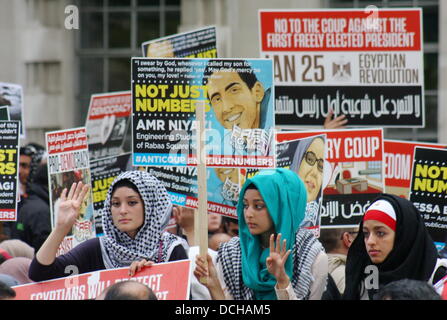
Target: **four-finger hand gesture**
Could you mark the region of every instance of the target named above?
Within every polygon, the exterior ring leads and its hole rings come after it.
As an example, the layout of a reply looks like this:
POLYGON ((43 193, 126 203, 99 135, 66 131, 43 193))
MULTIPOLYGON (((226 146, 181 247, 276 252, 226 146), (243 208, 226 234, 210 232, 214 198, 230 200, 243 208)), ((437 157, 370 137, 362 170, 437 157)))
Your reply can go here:
POLYGON ((276 240, 276 244, 275 246, 274 234, 271 234, 269 243, 270 253, 266 260, 266 265, 269 272, 271 274, 276 278, 278 284, 278 288, 281 289, 286 288, 289 284, 290 280, 288 276, 285 271, 285 264, 292 250, 286 250, 286 241, 284 239, 281 247, 281 234, 278 234, 276 240))
POLYGON ((62 192, 60 196, 60 201, 57 219, 57 226, 55 227, 62 229, 66 234, 70 231, 79 215, 80 210, 82 202, 83 202, 89 188, 89 185, 84 185, 81 181, 77 183, 73 183, 67 196, 67 189, 65 188, 62 192))

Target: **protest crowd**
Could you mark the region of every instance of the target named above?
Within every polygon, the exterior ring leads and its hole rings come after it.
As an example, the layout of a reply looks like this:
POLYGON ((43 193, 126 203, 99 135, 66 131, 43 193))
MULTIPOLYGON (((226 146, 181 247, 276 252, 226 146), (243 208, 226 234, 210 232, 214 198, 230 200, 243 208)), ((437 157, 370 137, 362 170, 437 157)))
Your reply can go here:
MULTIPOLYGON (((447 299, 447 254, 445 224, 441 214, 447 212, 447 186, 446 145, 385 139, 380 123, 374 122, 380 113, 388 116, 383 122, 399 124, 419 117, 420 97, 404 85, 384 88, 378 86, 363 97, 346 89, 341 96, 338 91, 349 86, 343 77, 351 73, 340 64, 334 74, 342 79, 338 88, 323 82, 317 87, 278 78, 285 56, 278 55, 273 59, 218 59, 215 44, 216 29, 212 27, 196 31, 208 43, 179 54, 177 44, 185 34, 149 41, 143 45, 143 57, 132 57, 132 91, 95 94, 92 98, 84 127, 64 129, 45 133, 46 146, 35 143, 20 144, 20 121, 0 119, 0 167, 5 175, 1 180, 0 259, 0 299, 97 300, 438 300, 447 299), (388 160, 405 154, 408 159, 407 179, 393 179, 388 160), (376 105, 374 94, 397 100, 394 113, 376 105), (199 145, 206 144, 205 162, 199 161, 199 145), (211 132, 207 139, 197 138, 205 126, 211 132), (214 55, 206 59, 195 56, 201 50, 214 55), (174 78, 170 83, 159 80, 161 74, 174 78), (277 124, 293 128, 282 131, 277 124), (203 110, 206 121, 198 116, 203 110)), ((281 12, 260 11, 262 57, 280 47, 294 58, 307 43, 292 32, 297 39, 294 47, 274 32, 275 19, 281 19, 281 12)), ((371 34, 363 29, 366 43, 358 43, 353 55, 376 46, 391 52, 393 45, 412 46, 412 42, 381 30, 382 42, 367 37, 371 34)), ((406 19, 420 10, 384 11, 385 16, 406 19)), ((296 11, 297 21, 306 16, 319 19, 319 12, 296 11)), ((331 54, 330 40, 318 50, 331 54)), ((360 17, 362 11, 348 11, 346 16, 360 17)), ((0 105, 10 101, 0 93, 0 105)))

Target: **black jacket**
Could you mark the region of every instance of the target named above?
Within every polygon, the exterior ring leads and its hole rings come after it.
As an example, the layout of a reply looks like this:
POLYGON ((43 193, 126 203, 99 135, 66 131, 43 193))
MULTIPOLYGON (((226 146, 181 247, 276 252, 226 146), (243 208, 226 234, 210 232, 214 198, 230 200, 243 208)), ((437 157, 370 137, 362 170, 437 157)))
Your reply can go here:
POLYGON ((11 238, 15 239, 19 239, 25 242, 35 248, 36 253, 51 232, 51 223, 48 187, 45 185, 33 183, 30 187, 29 197, 21 201, 25 201, 18 212, 17 220, 11 231, 11 238))

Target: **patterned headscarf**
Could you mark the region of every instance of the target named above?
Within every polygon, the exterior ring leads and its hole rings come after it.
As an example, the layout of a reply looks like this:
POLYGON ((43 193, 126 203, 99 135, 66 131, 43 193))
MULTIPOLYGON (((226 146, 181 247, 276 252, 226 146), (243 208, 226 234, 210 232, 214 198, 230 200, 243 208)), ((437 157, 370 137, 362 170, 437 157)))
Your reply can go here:
POLYGON ((115 268, 128 266, 134 261, 144 259, 156 262, 164 262, 168 260, 173 248, 180 244, 186 247, 185 240, 167 232, 162 232, 165 226, 167 213, 172 211, 172 203, 166 189, 160 181, 148 173, 143 171, 127 171, 122 173, 114 180, 109 189, 102 213, 102 223, 104 231, 104 236, 100 238, 101 247, 104 263, 106 268, 115 268), (127 180, 135 185, 139 193, 144 204, 145 215, 143 224, 134 239, 130 237, 124 232, 119 231, 113 223, 111 211, 111 205, 112 191, 116 183, 123 180, 127 180))
POLYGON ((276 299, 274 288, 276 281, 272 275, 267 271, 265 260, 269 253, 269 248, 263 249, 258 236, 253 236, 249 231, 244 219, 243 197, 248 186, 253 183, 260 193, 266 205, 273 222, 276 233, 282 233, 282 239, 287 239, 287 249, 292 249, 292 255, 287 261, 285 266, 286 272, 291 279, 293 288, 299 299, 306 299, 309 295, 312 281, 311 267, 317 255, 324 249, 309 230, 298 229, 304 217, 306 201, 306 191, 303 183, 295 172, 285 169, 263 170, 253 178, 247 179, 241 191, 237 209, 239 221, 239 230, 240 238, 236 237, 221 246, 218 255, 218 261, 222 264, 224 280, 229 290, 235 299, 276 299))

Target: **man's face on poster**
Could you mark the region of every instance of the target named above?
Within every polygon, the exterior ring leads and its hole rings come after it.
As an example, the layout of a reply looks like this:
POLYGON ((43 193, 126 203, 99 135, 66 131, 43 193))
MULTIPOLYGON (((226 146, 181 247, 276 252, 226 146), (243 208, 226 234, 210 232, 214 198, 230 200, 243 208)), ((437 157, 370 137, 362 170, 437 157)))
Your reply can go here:
POLYGON ((259 128, 260 124, 260 105, 264 95, 264 88, 258 80, 251 89, 247 85, 241 78, 237 72, 229 70, 224 70, 213 73, 209 79, 207 86, 208 96, 217 118, 224 128, 231 130, 235 124, 242 129, 248 129, 259 128))

